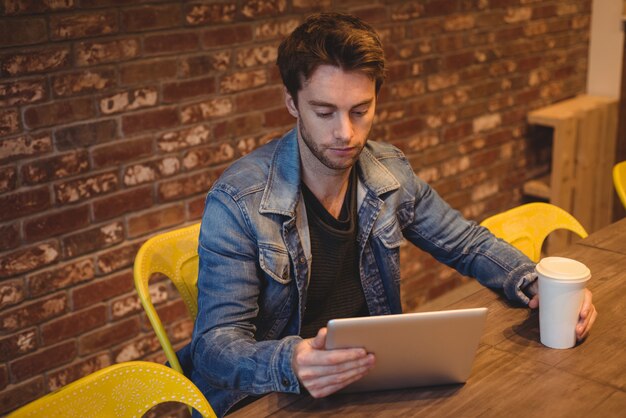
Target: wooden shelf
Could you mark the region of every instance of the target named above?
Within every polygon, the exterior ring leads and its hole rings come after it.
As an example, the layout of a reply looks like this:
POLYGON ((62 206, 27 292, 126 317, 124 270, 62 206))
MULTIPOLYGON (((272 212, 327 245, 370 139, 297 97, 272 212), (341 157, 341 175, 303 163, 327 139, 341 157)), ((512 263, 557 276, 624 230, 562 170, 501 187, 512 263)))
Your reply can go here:
POLYGON ((523 188, 523 193, 528 196, 545 200, 550 200, 550 174, 549 174, 542 177, 530 180, 524 183, 523 188))

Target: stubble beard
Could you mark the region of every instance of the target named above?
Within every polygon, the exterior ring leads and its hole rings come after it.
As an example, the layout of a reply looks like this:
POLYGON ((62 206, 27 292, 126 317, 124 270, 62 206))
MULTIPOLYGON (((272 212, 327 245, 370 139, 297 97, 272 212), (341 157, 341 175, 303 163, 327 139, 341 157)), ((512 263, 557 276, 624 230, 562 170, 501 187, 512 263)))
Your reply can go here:
POLYGON ((312 140, 301 120, 298 120, 297 124, 300 136, 302 140, 313 156, 322 164, 326 167, 333 170, 343 170, 351 168, 355 164, 363 149, 364 145, 360 148, 353 158, 345 162, 337 162, 333 161, 324 154, 324 149, 312 140))

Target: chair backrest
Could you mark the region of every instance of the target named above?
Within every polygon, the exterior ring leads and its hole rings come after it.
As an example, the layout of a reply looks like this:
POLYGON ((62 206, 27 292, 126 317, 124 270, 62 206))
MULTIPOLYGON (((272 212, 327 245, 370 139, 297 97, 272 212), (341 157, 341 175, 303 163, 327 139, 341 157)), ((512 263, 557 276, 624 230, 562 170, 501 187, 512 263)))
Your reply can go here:
POLYGON ((481 224, 488 229, 496 236, 503 239, 517 248, 535 262, 539 261, 544 240, 550 233, 558 229, 570 230, 583 238, 588 235, 585 229, 574 217, 564 210, 552 204, 537 202, 522 205, 485 219, 481 224))
POLYGON ((32 402, 10 414, 10 418, 44 417, 51 418, 78 418, 141 417, 155 405, 166 402, 179 402, 195 409, 204 417, 217 417, 206 399, 195 385, 183 375, 170 368, 160 364, 142 361, 133 361, 112 365, 86 376, 32 402))
POLYGON ((613 170, 613 181, 615 189, 625 209, 626 207, 626 161, 622 161, 614 165, 613 170))
POLYGON ((197 314, 197 301, 198 255, 197 251, 200 222, 193 225, 159 234, 149 239, 142 245, 137 254, 134 265, 134 282, 142 305, 172 368, 182 373, 182 369, 168 336, 152 302, 149 290, 149 280, 156 273, 160 273, 168 277, 174 284, 186 306, 191 318, 195 321, 197 314))

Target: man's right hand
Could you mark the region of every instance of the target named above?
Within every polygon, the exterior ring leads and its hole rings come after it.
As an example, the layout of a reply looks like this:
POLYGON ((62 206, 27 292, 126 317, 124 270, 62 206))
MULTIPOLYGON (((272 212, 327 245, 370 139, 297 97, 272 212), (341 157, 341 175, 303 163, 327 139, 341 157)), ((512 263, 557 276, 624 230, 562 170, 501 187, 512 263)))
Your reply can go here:
POLYGON ((375 363, 374 354, 369 354, 362 348, 339 349, 325 350, 327 328, 321 328, 316 337, 304 340, 296 345, 292 361, 293 370, 300 381, 314 398, 319 398, 327 396, 341 389, 351 383, 363 377, 375 363))

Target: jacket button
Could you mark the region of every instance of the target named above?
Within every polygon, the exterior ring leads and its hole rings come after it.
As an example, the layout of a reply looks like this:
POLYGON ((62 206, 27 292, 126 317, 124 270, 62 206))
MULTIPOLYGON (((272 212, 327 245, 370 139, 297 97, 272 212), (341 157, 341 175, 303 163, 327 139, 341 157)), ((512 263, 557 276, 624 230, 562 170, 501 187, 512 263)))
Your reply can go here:
POLYGON ((281 382, 284 387, 288 387, 290 384, 290 382, 288 378, 283 378, 281 382))
POLYGON ((305 264, 306 262, 306 261, 305 257, 301 256, 299 259, 299 263, 301 264, 305 264))

